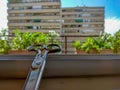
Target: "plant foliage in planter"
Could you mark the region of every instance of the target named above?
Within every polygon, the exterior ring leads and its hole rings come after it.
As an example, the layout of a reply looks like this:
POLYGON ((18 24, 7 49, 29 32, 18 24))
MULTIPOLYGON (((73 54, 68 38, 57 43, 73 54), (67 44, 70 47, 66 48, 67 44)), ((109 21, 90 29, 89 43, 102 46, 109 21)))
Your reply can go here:
POLYGON ((120 30, 119 30, 114 34, 113 43, 112 41, 113 46, 113 50, 115 54, 120 53, 120 30))
POLYGON ((11 49, 10 44, 8 38, 8 30, 7 29, 4 29, 0 30, 1 31, 0 34, 0 54, 7 54, 10 49, 11 49))
POLYGON ((112 42, 114 37, 110 34, 106 33, 102 33, 104 34, 102 35, 97 38, 95 38, 95 43, 99 46, 100 52, 100 54, 105 54, 106 53, 110 54, 113 53, 113 49, 112 42))
POLYGON ((26 50, 28 47, 29 46, 35 46, 40 44, 41 45, 45 45, 49 43, 49 39, 48 34, 46 34, 39 32, 33 32, 35 33, 29 32, 21 33, 20 30, 15 30, 14 35, 15 35, 13 39, 11 45, 12 43, 11 47, 12 45, 12 51, 9 52, 13 54, 16 53, 18 53, 18 51, 22 53, 22 54, 26 54, 25 53, 25 50, 28 55, 29 54, 27 50, 26 50))
POLYGON ((73 44, 74 49, 75 48, 77 53, 83 54, 87 54, 86 53, 85 51, 81 49, 81 42, 79 41, 74 41, 73 44))
POLYGON ((19 53, 19 55, 21 51, 21 54, 25 54, 26 51, 26 54, 32 54, 30 51, 30 53, 26 50, 28 47, 29 46, 34 46, 37 50, 39 48, 40 50, 40 46, 38 48, 38 45, 46 45, 53 43, 55 43, 55 42, 54 38, 57 36, 53 37, 52 36, 52 41, 54 42, 51 42, 51 36, 50 38, 49 34, 45 34, 41 32, 33 32, 35 33, 31 32, 25 32, 23 33, 19 30, 15 30, 14 32, 14 36, 11 43, 10 42, 11 46, 11 50, 9 50, 9 54, 13 54, 16 53, 14 54, 19 53))
POLYGON ((92 53, 107 54, 114 54, 112 53, 117 54, 119 54, 120 52, 120 30, 119 30, 113 35, 106 33, 104 33, 98 37, 96 38, 94 38, 90 37, 85 40, 86 41, 81 42, 81 45, 80 42, 75 41, 73 45, 76 49, 77 50, 83 50, 87 52, 88 53, 92 53))
POLYGON ((84 50, 86 51, 84 52, 91 53, 99 53, 100 49, 98 45, 96 43, 94 38, 90 38, 90 37, 86 39, 82 44, 81 49, 84 50))

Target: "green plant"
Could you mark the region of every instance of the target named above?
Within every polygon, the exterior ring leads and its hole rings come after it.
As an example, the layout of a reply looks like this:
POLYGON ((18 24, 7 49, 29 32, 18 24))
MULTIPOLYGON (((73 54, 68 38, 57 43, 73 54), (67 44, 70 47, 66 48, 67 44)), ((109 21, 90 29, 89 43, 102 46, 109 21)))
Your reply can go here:
POLYGON ((34 45, 34 43, 37 37, 37 33, 25 32, 23 33, 19 30, 15 30, 14 33, 15 36, 13 37, 12 44, 12 49, 16 50, 20 50, 25 49, 29 46, 34 45))
POLYGON ((113 37, 112 35, 107 33, 103 33, 102 35, 97 38, 94 39, 96 44, 97 45, 98 45, 101 50, 104 49, 112 49, 112 45, 113 37))
POLYGON ((73 42, 73 46, 76 50, 80 50, 81 48, 80 43, 81 45, 80 41, 75 41, 73 42))
POLYGON ((120 49, 120 30, 118 30, 114 35, 113 42, 112 40, 113 48, 114 53, 118 53, 120 49))
POLYGON ((29 32, 21 33, 20 30, 15 30, 14 35, 15 33, 15 35, 12 41, 12 48, 15 50, 20 50, 25 49, 29 46, 45 45, 47 45, 49 43, 50 37, 49 38, 48 34, 45 34, 41 32, 33 32, 35 33, 29 32))
POLYGON ((8 52, 11 48, 9 42, 6 40, 0 40, 0 53, 5 54, 9 53, 8 52))
POLYGON ((50 38, 48 34, 45 34, 41 32, 37 32, 35 37, 34 44, 35 45, 40 45, 38 44, 43 45, 47 45, 49 42, 50 38))
POLYGON ((99 46, 97 45, 94 38, 89 37, 89 38, 86 39, 83 43, 81 47, 81 49, 85 50, 87 53, 90 53, 90 50, 95 50, 97 52, 101 51, 100 50, 99 46))
POLYGON ((3 29, 1 30, 0 31, 1 31, 0 34, 0 53, 4 54, 9 53, 7 52, 11 49, 10 44, 8 38, 8 30, 7 29, 3 29))

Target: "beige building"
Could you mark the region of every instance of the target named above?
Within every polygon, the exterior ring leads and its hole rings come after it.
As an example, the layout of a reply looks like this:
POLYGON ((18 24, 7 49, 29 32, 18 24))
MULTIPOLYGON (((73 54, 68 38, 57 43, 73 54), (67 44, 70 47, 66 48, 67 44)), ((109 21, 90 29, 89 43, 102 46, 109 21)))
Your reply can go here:
POLYGON ((63 52, 68 53, 72 53, 74 52, 74 48, 71 47, 73 47, 72 45, 73 41, 78 40, 82 41, 83 40, 87 37, 96 37, 102 32, 104 32, 104 7, 87 7, 83 6, 85 7, 72 7, 62 8, 62 29, 61 33, 63 40, 64 44, 63 42, 63 52))
POLYGON ((60 33, 61 29, 61 4, 60 0, 8 0, 8 25, 10 34, 12 34, 13 30, 19 29, 20 30, 23 32, 27 31, 34 32, 45 32, 45 33, 49 31, 50 30, 55 30, 55 31, 60 33))
POLYGON ((66 53, 74 53, 75 50, 74 49, 72 45, 73 41, 78 40, 83 40, 87 37, 89 36, 96 37, 101 33, 99 32, 104 32, 104 7, 89 7, 83 6, 85 7, 71 7, 61 8, 61 1, 59 0, 8 0, 8 23, 9 31, 10 35, 12 35, 14 30, 18 29, 22 31, 23 32, 29 31, 32 32, 44 32, 46 33, 50 31, 50 30, 54 30, 62 35, 62 44, 63 52, 66 53))

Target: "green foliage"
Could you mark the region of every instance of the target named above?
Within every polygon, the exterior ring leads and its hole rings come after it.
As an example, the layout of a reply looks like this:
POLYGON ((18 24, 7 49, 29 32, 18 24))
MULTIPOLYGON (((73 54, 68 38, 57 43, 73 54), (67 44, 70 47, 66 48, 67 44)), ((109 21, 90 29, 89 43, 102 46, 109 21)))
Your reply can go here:
POLYGON ((26 49, 30 44, 31 46, 32 37, 31 39, 32 35, 30 32, 21 33, 19 30, 17 30, 14 32, 15 36, 12 41, 12 48, 18 50, 26 49))
POLYGON ((85 50, 88 54, 89 53, 91 49, 92 50, 96 50, 98 53, 100 49, 99 47, 96 43, 94 38, 90 38, 90 37, 86 39, 85 42, 84 41, 81 47, 81 49, 85 50))
POLYGON ((4 29, 0 30, 0 53, 4 53, 2 54, 7 53, 9 52, 7 51, 11 49, 10 44, 8 40, 8 30, 7 29, 4 29))
POLYGON ((97 38, 93 38, 91 37, 87 38, 84 42, 83 41, 81 46, 80 43, 78 41, 74 42, 73 46, 78 50, 80 49, 84 50, 88 53, 91 51, 89 50, 93 50, 92 49, 97 51, 98 52, 101 50, 106 49, 110 49, 114 51, 114 53, 118 53, 120 50, 120 30, 119 30, 113 35, 106 33, 104 33, 98 37, 97 38))
POLYGON ((114 53, 118 53, 118 52, 120 49, 120 30, 119 30, 114 34, 113 43, 112 41, 113 47, 113 49, 114 53))
POLYGON ((35 45, 41 44, 42 45, 47 45, 49 43, 50 37, 49 38, 48 34, 44 34, 44 33, 39 32, 37 33, 36 34, 34 42, 35 45))
POLYGON ((107 33, 102 33, 104 34, 95 39, 95 43, 98 45, 101 50, 104 49, 112 49, 112 43, 111 43, 113 40, 113 36, 112 35, 107 33))
POLYGON ((9 42, 6 40, 0 40, 0 53, 1 53, 5 54, 3 53, 7 54, 9 52, 7 51, 11 49, 10 46, 9 42))
POLYGON ((80 43, 81 45, 80 41, 74 41, 73 46, 76 50, 80 50, 81 48, 81 47, 80 43))
POLYGON ((41 44, 42 45, 47 45, 49 43, 49 39, 50 39, 48 35, 49 34, 45 34, 40 32, 33 32, 35 33, 28 32, 22 33, 18 30, 17 30, 14 32, 15 36, 12 42, 13 49, 22 50, 22 49, 26 49, 27 47, 32 45, 33 46, 41 44))

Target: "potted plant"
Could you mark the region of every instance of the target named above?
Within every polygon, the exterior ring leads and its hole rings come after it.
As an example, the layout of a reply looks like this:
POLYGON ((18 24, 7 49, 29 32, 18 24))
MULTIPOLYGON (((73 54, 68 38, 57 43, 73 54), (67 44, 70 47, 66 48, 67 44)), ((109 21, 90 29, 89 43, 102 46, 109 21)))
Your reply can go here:
POLYGON ((0 54, 8 54, 8 52, 11 48, 9 43, 8 40, 1 40, 0 38, 0 54))
POLYGON ((36 32, 35 35, 36 33, 34 41, 32 42, 33 46, 40 45, 48 45, 50 40, 50 38, 48 34, 45 34, 41 32, 36 32))
POLYGON ((6 29, 2 29, 0 33, 0 54, 7 54, 10 49, 11 49, 10 44, 8 38, 8 30, 6 29))
POLYGON ((85 51, 81 49, 81 42, 79 41, 75 41, 73 42, 73 46, 76 50, 76 53, 79 54, 86 54, 86 52, 85 51))
POLYGON ((113 54, 112 46, 112 42, 114 37, 110 34, 106 33, 103 33, 102 35, 95 39, 96 44, 99 46, 100 50, 100 54, 113 54))
POLYGON ((99 53, 100 49, 98 45, 96 43, 94 38, 89 37, 87 38, 86 39, 82 44, 81 47, 82 50, 85 50, 86 53, 91 54, 99 53))
POLYGON ((12 51, 11 49, 10 54, 12 54, 16 53, 16 55, 19 51, 21 54, 26 54, 24 53, 28 54, 32 53, 31 54, 33 53, 29 52, 26 50, 28 46, 34 46, 36 48, 41 48, 36 46, 41 45, 47 45, 52 43, 56 43, 56 40, 53 39, 58 36, 53 35, 55 36, 51 35, 50 37, 50 34, 45 34, 41 32, 33 32, 35 33, 29 32, 21 33, 20 30, 16 30, 14 33, 15 35, 12 41, 12 51))
POLYGON ((30 46, 32 43, 34 39, 34 34, 32 34, 29 32, 21 33, 20 30, 15 30, 14 35, 16 36, 14 36, 12 41, 11 42, 11 46, 12 48, 9 52, 9 54, 33 54, 33 52, 29 52, 26 50, 28 46, 30 46))
POLYGON ((113 51, 115 54, 119 54, 120 52, 120 30, 118 30, 114 35, 114 37, 112 41, 113 47, 113 51))

